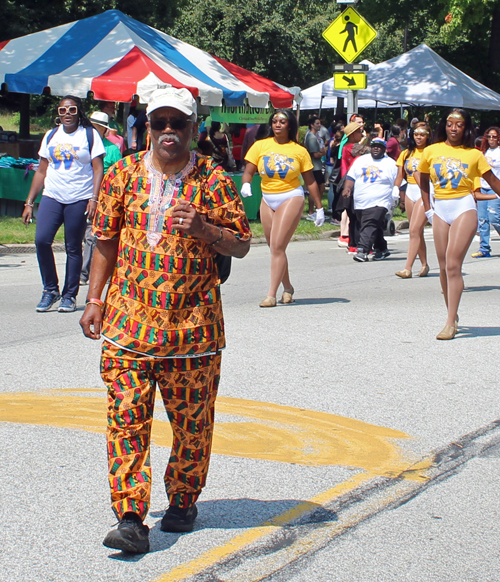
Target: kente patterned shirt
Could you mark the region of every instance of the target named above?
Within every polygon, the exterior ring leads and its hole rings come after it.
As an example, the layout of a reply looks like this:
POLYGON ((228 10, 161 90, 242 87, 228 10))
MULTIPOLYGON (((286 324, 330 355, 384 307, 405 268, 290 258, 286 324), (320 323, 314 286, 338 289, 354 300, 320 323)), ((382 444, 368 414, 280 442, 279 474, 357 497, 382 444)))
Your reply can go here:
MULTIPOLYGON (((150 206, 151 177, 144 159, 145 151, 122 159, 111 168, 102 183, 97 210, 94 220, 94 233, 99 240, 119 239, 118 257, 106 298, 102 332, 103 337, 124 349, 155 357, 194 357, 221 349, 225 346, 224 327, 218 277, 214 249, 200 240, 172 228, 172 204, 166 211, 160 239, 153 251, 147 240, 150 206)), ((251 239, 251 233, 244 209, 233 182, 212 159, 196 154, 193 168, 183 180, 175 197, 189 201, 208 222, 226 229, 241 240, 251 239)))

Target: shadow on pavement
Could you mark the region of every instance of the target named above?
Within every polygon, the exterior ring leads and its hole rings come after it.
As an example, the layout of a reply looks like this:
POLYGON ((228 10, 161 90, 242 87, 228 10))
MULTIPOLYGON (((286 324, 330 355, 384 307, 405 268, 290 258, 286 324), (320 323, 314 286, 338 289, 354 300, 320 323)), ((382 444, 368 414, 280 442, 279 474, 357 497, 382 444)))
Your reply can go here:
POLYGON ((499 290, 500 286, 467 286, 464 290, 464 292, 479 292, 484 291, 499 290))
MULTIPOLYGON (((336 521, 337 517, 335 512, 324 509, 321 505, 307 501, 296 499, 264 500, 245 498, 237 499, 221 499, 205 501, 197 503, 199 514, 195 524, 195 529, 234 529, 258 527, 264 525, 277 525, 277 515, 280 525, 284 525, 289 522, 304 516, 300 521, 314 522, 331 521, 336 521)), ((163 517, 164 512, 150 512, 151 517, 159 518, 163 517)), ((160 520, 153 529, 160 528, 160 520)))
POLYGON ((466 337, 470 338, 475 337, 483 337, 500 336, 500 327, 477 327, 459 326, 457 337, 466 337))
MULTIPOLYGON (((322 304, 341 303, 350 303, 350 299, 340 298, 302 298, 300 299, 295 299, 291 305, 318 305, 322 304)), ((289 307, 290 303, 286 306, 289 307)))

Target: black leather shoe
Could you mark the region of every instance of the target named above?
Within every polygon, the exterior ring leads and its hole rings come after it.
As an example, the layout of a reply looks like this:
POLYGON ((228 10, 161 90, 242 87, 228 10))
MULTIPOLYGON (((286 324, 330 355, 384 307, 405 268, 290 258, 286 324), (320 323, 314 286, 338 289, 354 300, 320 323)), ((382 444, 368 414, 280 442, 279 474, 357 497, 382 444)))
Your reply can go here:
POLYGON ((198 512, 195 504, 191 508, 184 509, 173 506, 169 507, 162 519, 160 531, 181 533, 184 532, 191 532, 194 527, 194 522, 197 516, 198 512))
POLYGON ((134 513, 126 513, 118 525, 117 529, 109 531, 103 542, 104 546, 126 552, 137 554, 143 554, 149 552, 149 530, 148 526, 144 525, 138 515, 134 513))

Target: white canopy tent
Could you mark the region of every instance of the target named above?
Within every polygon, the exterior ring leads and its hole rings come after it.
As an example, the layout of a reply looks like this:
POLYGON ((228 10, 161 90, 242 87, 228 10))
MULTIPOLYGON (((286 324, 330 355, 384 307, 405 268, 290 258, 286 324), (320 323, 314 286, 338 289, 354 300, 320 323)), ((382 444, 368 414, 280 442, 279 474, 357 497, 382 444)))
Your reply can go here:
MULTIPOLYGON (((500 110, 500 95, 467 75, 449 63, 424 43, 397 57, 375 65, 371 65, 367 73, 368 82, 367 89, 358 91, 359 107, 384 107, 405 104, 417 106, 444 106, 486 110, 500 110)), ((345 97, 346 92, 333 90, 333 79, 302 91, 304 98, 301 104, 301 109, 319 109, 322 101, 322 108, 336 107, 336 97, 345 97)))
MULTIPOLYGON (((333 108, 337 108, 337 99, 340 98, 347 100, 347 91, 335 90, 333 78, 317 84, 307 89, 301 91, 303 99, 300 104, 301 110, 317 110, 333 108)), ((376 103, 375 100, 359 98, 358 105, 361 108, 369 108, 399 106, 399 104, 391 105, 383 103, 376 103)))

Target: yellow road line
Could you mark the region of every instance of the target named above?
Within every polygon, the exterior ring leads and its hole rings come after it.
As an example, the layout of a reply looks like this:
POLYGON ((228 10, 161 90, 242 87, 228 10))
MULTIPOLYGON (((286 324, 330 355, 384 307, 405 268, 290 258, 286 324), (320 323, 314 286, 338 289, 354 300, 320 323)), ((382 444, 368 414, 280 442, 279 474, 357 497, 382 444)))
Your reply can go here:
POLYGON ((280 528, 296 520, 312 510, 317 509, 319 504, 325 504, 355 489, 375 475, 368 473, 358 473, 349 479, 326 491, 321 493, 307 501, 300 504, 259 527, 253 528, 236 536, 224 545, 213 549, 189 562, 179 566, 157 578, 154 582, 179 582, 197 574, 212 566, 221 560, 239 551, 262 538, 271 535, 280 528))

